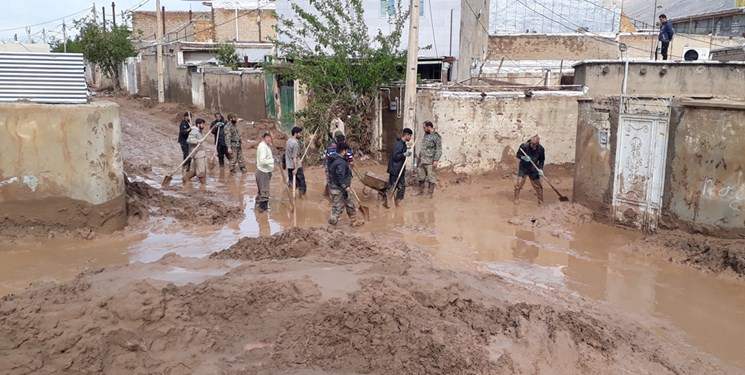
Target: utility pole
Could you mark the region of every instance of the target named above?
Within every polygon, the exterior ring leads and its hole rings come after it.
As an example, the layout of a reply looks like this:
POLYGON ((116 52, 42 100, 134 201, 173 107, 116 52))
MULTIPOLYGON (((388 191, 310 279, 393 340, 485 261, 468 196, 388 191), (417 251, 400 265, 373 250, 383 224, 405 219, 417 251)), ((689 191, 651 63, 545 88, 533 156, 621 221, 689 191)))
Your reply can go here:
POLYGON ((106 20, 105 11, 105 7, 102 6, 102 17, 103 33, 106 33, 106 20))
POLYGON ((116 17, 115 6, 115 2, 112 1, 111 5, 112 11, 112 23, 113 27, 116 27, 116 17))
POLYGON ((26 27, 27 41, 27 43, 31 44, 32 42, 31 33, 31 29, 30 27, 26 27))
POLYGON ((64 19, 63 22, 62 26, 63 34, 63 52, 66 53, 67 53, 67 38, 66 25, 64 19))
POLYGON ((652 59, 656 60, 656 51, 658 44, 658 40, 655 38, 654 33, 656 28, 657 10, 657 0, 655 0, 654 5, 653 18, 651 26, 652 30, 652 45, 650 59, 652 59))
POLYGON ((95 0, 93 2, 92 10, 93 16, 94 25, 95 24, 97 24, 97 13, 95 0))
POLYGON ((235 12, 235 41, 237 42, 239 39, 238 19, 238 3, 236 3, 235 12))
POLYGON ((42 38, 43 44, 47 44, 47 41, 45 28, 43 28, 42 31, 42 38))
POLYGON ((161 15, 162 35, 166 36, 166 11, 165 6, 162 6, 161 9, 161 15))
POLYGON ((163 48, 162 43, 163 35, 163 31, 159 26, 162 22, 163 16, 161 12, 160 0, 156 0, 156 53, 157 75, 158 102, 163 104, 165 100, 164 95, 164 82, 163 59, 163 48))
POLYGON ((411 0, 408 49, 406 73, 405 102, 404 128, 416 129, 416 103, 417 79, 419 32, 420 6, 420 0, 411 0))

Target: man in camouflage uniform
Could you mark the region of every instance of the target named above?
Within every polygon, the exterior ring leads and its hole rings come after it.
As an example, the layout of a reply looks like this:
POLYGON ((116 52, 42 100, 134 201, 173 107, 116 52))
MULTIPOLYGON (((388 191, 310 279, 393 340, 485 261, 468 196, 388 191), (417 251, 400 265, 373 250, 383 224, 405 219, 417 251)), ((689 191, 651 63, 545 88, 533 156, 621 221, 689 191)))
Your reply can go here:
POLYGON ((430 121, 425 121, 423 126, 425 134, 422 140, 422 145, 419 153, 418 170, 418 190, 414 195, 424 195, 425 181, 428 183, 426 197, 431 199, 437 182, 436 175, 436 170, 439 166, 439 161, 442 155, 442 144, 441 137, 434 129, 434 124, 430 121))
POLYGON ((336 225, 339 217, 345 209, 353 227, 364 225, 364 220, 358 217, 356 213, 356 208, 351 187, 352 173, 348 162, 344 156, 348 148, 346 144, 342 142, 337 144, 336 153, 332 154, 328 165, 328 184, 329 190, 332 200, 332 208, 328 221, 330 225, 336 225))
POLYGON ((232 112, 228 114, 228 123, 225 127, 225 142, 228 147, 229 165, 231 175, 236 173, 236 165, 240 168, 241 172, 245 174, 246 169, 242 153, 242 135, 239 128, 237 126, 237 116, 232 112))

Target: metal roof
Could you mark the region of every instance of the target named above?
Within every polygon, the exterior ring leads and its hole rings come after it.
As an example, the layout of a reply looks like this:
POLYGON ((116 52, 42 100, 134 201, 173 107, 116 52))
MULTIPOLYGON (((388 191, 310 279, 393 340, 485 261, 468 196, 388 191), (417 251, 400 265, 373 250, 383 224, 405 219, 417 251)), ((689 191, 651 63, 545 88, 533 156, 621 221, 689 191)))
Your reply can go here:
POLYGON ((0 102, 11 102, 25 99, 33 102, 53 104, 87 104, 87 86, 85 80, 83 54, 0 52, 0 102))
POLYGON ((649 23, 656 22, 655 15, 664 14, 670 19, 715 12, 734 8, 735 4, 735 0, 657 0, 658 9, 655 13, 655 1, 647 0, 626 0, 624 4, 624 11, 629 18, 649 23))

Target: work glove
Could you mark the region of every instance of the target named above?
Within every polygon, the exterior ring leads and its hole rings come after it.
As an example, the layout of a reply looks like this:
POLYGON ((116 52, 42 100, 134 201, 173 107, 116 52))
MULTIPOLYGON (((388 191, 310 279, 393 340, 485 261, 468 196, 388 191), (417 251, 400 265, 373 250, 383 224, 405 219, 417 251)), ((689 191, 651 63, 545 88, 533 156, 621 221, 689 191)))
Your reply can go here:
POLYGON ((406 157, 410 157, 412 154, 412 152, 411 151, 407 151, 405 154, 406 157))
POLYGON ((351 188, 352 187, 347 187, 343 189, 345 190, 344 191, 348 193, 349 194, 351 194, 352 193, 351 188))
POLYGON ((539 169, 538 170, 538 174, 540 177, 544 177, 544 173, 543 170, 539 169))
POLYGON ((528 156, 522 156, 521 159, 526 162, 531 162, 532 159, 528 156))

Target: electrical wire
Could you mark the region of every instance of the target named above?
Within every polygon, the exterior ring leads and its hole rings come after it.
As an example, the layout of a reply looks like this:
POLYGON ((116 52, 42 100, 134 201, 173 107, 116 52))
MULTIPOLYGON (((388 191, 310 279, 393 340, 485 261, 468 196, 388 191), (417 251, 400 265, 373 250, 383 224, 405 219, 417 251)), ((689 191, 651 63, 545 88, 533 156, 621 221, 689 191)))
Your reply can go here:
POLYGON ((435 56, 439 56, 438 50, 437 48, 437 44, 435 32, 434 21, 432 13, 432 7, 431 0, 428 1, 429 5, 430 21, 432 29, 433 43, 435 51, 435 56))
MULTIPOLYGON (((489 34, 488 28, 482 23, 479 15, 475 11, 471 5, 469 1, 464 1, 464 2, 470 10, 474 16, 478 23, 486 33, 488 36, 489 34)), ((502 54, 505 57, 516 66, 520 70, 527 71, 508 55, 504 51, 498 44, 494 44, 497 48, 502 54)))
POLYGON ((71 18, 80 14, 91 11, 91 7, 88 7, 83 10, 62 17, 47 21, 36 24, 17 27, 4 29, 0 29, 0 32, 14 31, 24 29, 28 27, 33 27, 45 25, 54 22, 63 20, 67 18, 71 18))

